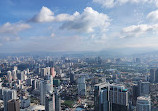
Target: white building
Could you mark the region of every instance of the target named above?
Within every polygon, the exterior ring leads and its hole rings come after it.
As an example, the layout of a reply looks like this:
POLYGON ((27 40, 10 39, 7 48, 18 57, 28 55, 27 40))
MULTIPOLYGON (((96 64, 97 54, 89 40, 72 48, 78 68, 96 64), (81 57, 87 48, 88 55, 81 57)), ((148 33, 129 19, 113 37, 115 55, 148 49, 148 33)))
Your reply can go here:
POLYGON ((49 80, 42 80, 40 83, 40 103, 41 105, 45 105, 45 98, 46 94, 54 92, 53 91, 53 85, 51 81, 49 80))
POLYGON ((7 77, 9 82, 13 81, 12 80, 12 75, 11 71, 7 71, 7 77))

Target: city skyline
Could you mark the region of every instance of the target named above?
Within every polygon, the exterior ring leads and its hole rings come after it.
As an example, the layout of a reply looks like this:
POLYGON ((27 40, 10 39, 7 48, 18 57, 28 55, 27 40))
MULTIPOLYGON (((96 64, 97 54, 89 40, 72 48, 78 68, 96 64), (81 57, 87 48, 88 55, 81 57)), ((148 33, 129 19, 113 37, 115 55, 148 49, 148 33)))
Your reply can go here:
POLYGON ((66 0, 62 1, 54 0, 55 1, 47 0, 35 0, 33 1, 29 0, 25 1, 15 0, 6 0, 4 1, 0 1, 0 14, 1 12, 0 21, 0 47, 1 53, 27 52, 42 51, 47 51, 51 52, 60 51, 89 51, 114 50, 118 50, 124 48, 132 48, 136 49, 139 48, 143 48, 149 50, 157 50, 158 46, 156 41, 158 40, 157 36, 158 24, 158 18, 157 16, 158 12, 157 8, 158 6, 158 2, 154 0, 115 0, 66 0))

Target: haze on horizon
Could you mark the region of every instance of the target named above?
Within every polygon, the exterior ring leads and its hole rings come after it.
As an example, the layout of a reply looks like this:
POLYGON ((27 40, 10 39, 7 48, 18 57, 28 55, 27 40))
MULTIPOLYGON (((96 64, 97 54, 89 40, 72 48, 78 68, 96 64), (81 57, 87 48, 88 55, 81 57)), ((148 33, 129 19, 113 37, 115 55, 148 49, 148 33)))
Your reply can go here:
POLYGON ((154 0, 101 0, 52 0, 22 0, 0 0, 0 49, 1 53, 27 52, 40 51, 52 52, 65 51, 96 51, 109 50, 130 49, 157 50, 158 46, 157 42, 158 40, 158 1, 154 0))

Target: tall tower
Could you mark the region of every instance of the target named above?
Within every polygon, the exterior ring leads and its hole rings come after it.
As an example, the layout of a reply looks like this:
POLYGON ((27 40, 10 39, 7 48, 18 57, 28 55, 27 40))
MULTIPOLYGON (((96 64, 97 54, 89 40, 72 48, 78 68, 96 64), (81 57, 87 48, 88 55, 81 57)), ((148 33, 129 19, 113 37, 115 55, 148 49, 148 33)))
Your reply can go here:
POLYGON ((55 89, 55 111, 61 111, 61 101, 60 94, 58 89, 55 89))
POLYGON ((150 97, 145 97, 141 96, 137 98, 136 111, 151 111, 151 104, 150 97))
POLYGON ((49 93, 53 93, 53 87, 50 80, 42 80, 40 83, 40 103, 41 105, 45 105, 45 95, 49 93))
POLYGON ((55 111, 55 107, 54 109, 53 104, 54 100, 53 102, 53 96, 55 95, 51 94, 46 94, 45 99, 45 111, 55 111))
POLYGON ((77 81, 79 82, 77 82, 78 84, 78 95, 83 96, 87 95, 86 94, 86 85, 85 78, 86 77, 82 76, 80 77, 79 77, 77 81))

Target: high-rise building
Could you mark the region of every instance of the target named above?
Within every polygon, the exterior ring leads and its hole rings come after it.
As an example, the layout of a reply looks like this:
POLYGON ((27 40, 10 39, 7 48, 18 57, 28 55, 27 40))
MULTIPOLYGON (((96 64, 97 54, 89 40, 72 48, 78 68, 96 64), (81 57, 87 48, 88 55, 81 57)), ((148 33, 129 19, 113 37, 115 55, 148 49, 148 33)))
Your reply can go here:
POLYGON ((50 75, 51 73, 51 68, 50 67, 46 67, 46 75, 50 75))
POLYGON ((42 77, 46 76, 47 74, 47 69, 46 68, 42 68, 40 72, 42 77))
POLYGON ((46 94, 45 97, 45 111, 56 111, 54 107, 53 108, 54 105, 53 104, 54 100, 53 102, 53 96, 55 95, 51 94, 46 94))
POLYGON ((37 83, 36 79, 32 81, 32 90, 36 89, 37 87, 37 83))
POLYGON ((12 70, 12 76, 13 80, 17 80, 17 77, 16 70, 12 70))
POLYGON ((18 99, 11 99, 13 100, 9 100, 7 103, 7 106, 8 108, 7 107, 8 111, 20 111, 20 104, 18 99))
POLYGON ((11 71, 7 71, 7 78, 10 83, 12 80, 12 75, 11 71))
POLYGON ((95 111, 128 111, 129 104, 128 103, 128 92, 123 85, 115 84, 110 84, 105 82, 100 84, 95 85, 94 95, 94 99, 95 111))
POLYGON ((6 89, 3 90, 3 95, 4 107, 4 111, 8 111, 8 107, 7 102, 12 99, 17 99, 17 94, 16 90, 6 89))
POLYGON ((55 111, 61 111, 61 101, 60 94, 58 89, 56 89, 55 92, 55 111))
POLYGON ((50 70, 51 72, 52 77, 54 78, 56 74, 53 66, 50 70))
POLYGON ((137 97, 139 96, 139 89, 137 84, 134 84, 132 87, 132 105, 136 106, 137 97))
POLYGON ((155 72, 155 82, 158 83, 158 68, 155 72))
POLYGON ((153 82, 151 83, 155 82, 155 71, 157 70, 153 69, 150 69, 150 82, 153 82))
POLYGON ((137 98, 136 111, 151 111, 151 102, 150 97, 147 97, 141 96, 137 98))
POLYGON ((86 94, 86 85, 85 78, 86 77, 82 76, 80 77, 79 77, 77 81, 78 85, 78 95, 83 96, 87 95, 86 94))
POLYGON ((21 103, 21 109, 24 109, 29 107, 31 102, 30 99, 30 95, 25 96, 27 95, 23 96, 20 97, 21 103))
POLYGON ((75 77, 74 72, 70 72, 70 82, 71 84, 75 82, 75 77))
POLYGON ((45 95, 49 93, 52 93, 53 91, 53 85, 51 81, 49 80, 42 80, 40 83, 40 101, 41 105, 44 105, 45 103, 45 95))
POLYGON ((150 82, 147 82, 139 81, 138 88, 139 86, 139 96, 145 96, 150 94, 150 82))

